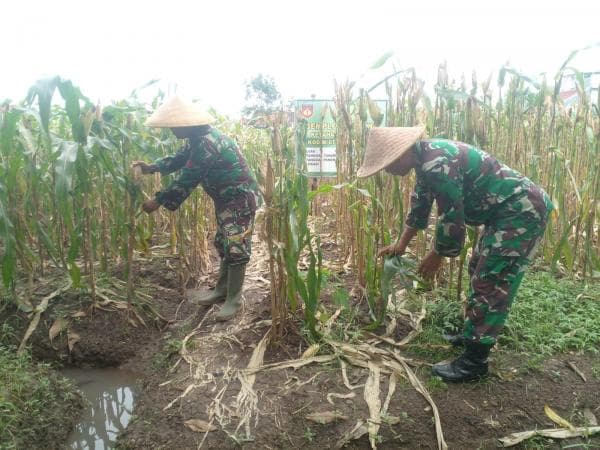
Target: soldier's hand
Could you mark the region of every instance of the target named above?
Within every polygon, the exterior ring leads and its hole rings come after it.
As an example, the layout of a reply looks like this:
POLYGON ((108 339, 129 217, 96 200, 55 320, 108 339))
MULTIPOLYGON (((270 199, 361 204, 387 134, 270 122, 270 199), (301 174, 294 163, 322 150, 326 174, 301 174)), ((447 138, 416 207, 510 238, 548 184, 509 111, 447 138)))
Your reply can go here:
POLYGON ((435 275, 438 271, 442 263, 443 257, 437 254, 436 252, 432 250, 424 257, 421 263, 418 268, 418 273, 426 280, 431 280, 435 275))
POLYGON ((405 250, 406 249, 399 246, 397 245, 399 244, 394 244, 381 248, 378 252, 377 256, 380 257, 389 256, 393 256, 395 255, 400 256, 404 254, 405 250))
POLYGON ((157 169, 156 165, 152 164, 147 164, 146 162, 142 161, 133 161, 132 163, 132 167, 139 167, 141 170, 142 174, 151 174, 157 171, 157 169))
POLYGON ((160 204, 154 199, 148 199, 142 204, 142 208, 144 212, 150 214, 157 210, 160 206, 160 204))

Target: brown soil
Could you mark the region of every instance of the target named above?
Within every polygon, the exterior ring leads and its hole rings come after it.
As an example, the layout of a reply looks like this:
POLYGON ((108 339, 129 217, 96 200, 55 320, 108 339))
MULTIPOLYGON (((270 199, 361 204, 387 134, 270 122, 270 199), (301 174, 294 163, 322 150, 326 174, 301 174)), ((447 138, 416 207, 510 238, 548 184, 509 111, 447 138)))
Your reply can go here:
MULTIPOLYGON (((142 285, 151 285, 152 305, 169 323, 157 317, 144 307, 137 308, 146 326, 123 311, 87 310, 79 299, 66 297, 57 302, 61 308, 48 311, 31 339, 33 351, 38 358, 58 360, 68 365, 122 365, 144 375, 143 390, 134 411, 134 419, 120 439, 119 449, 136 449, 223 449, 243 447, 250 449, 334 448, 337 441, 360 420, 367 420, 369 413, 362 386, 350 391, 344 384, 339 360, 300 367, 258 372, 252 388, 257 396, 241 397, 242 380, 235 371, 248 366, 252 353, 269 329, 268 272, 263 251, 257 245, 245 284, 243 309, 234 320, 226 323, 214 322, 213 313, 219 308, 197 308, 184 301, 171 272, 174 265, 163 258, 141 263, 138 272, 142 285), (72 331, 81 336, 72 351, 68 350, 66 332, 49 344, 48 332, 57 315, 84 310, 88 315, 72 322, 72 331), (324 426, 310 421, 307 414, 334 410, 347 418, 324 426), (194 432, 184 424, 192 418, 212 422, 216 430, 209 433, 194 432), (346 395, 354 393, 353 398, 327 397, 331 393, 346 395)), ((415 371, 430 393, 439 409, 445 439, 450 449, 497 448, 497 439, 513 432, 554 427, 543 411, 546 404, 576 425, 584 425, 582 411, 587 408, 600 418, 600 380, 594 358, 589 355, 560 355, 536 365, 500 349, 492 355, 492 376, 486 381, 468 384, 446 385, 431 378, 426 364, 415 371), (570 361, 588 378, 586 383, 568 365, 570 361)), ((381 424, 378 449, 437 449, 432 413, 425 399, 407 382, 400 380, 387 414, 400 419, 396 425, 381 424)), ((301 335, 301 319, 291 319, 285 335, 268 347, 264 356, 264 364, 299 358, 308 346, 301 335)), ((347 375, 351 385, 363 385, 367 377, 367 370, 348 364, 347 375)), ((351 449, 370 449, 369 436, 365 435, 344 447, 351 449)), ((399 339, 411 330, 409 323, 399 323, 395 339, 399 339)), ((380 388, 382 402, 387 392, 388 376, 382 374, 380 388)), ((537 443, 546 448, 560 448, 560 444, 538 438, 537 443)), ((600 439, 590 441, 578 440, 563 441, 563 445, 590 442, 600 448, 600 439)), ((4 311, 3 315, 14 316, 14 311, 4 311)), ((207 280, 201 280, 200 285, 207 286, 207 280)))

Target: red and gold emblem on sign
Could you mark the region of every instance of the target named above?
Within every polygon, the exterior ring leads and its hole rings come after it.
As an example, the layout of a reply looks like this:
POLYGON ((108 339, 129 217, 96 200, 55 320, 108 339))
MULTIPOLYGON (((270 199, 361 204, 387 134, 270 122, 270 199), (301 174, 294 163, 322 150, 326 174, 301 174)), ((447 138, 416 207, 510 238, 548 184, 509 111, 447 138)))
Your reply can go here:
POLYGON ((300 113, 302 117, 306 119, 310 118, 313 114, 313 105, 311 104, 303 104, 301 107, 300 113))

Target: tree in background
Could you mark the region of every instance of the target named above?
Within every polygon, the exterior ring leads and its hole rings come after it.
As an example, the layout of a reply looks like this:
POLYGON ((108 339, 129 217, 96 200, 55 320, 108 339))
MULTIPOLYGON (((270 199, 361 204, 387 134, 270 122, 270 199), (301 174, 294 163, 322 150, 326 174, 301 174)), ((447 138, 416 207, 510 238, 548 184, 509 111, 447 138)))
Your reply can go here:
POLYGON ((259 127, 266 122, 265 119, 275 111, 281 110, 281 95, 277 87, 275 80, 270 76, 260 73, 246 82, 246 92, 245 99, 248 103, 242 110, 243 117, 251 124, 259 127))

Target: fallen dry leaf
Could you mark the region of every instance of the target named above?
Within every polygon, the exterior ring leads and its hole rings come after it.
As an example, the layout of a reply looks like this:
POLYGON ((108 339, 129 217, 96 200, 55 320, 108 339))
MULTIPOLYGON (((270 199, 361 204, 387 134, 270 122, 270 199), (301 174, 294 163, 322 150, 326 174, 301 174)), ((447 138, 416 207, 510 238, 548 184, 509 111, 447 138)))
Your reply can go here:
POLYGON ((484 421, 485 424, 493 428, 500 428, 501 426, 500 422, 494 420, 491 416, 487 418, 484 421))
POLYGON ((547 416, 555 423, 564 428, 567 428, 573 431, 575 427, 569 422, 561 417, 551 408, 547 405, 544 406, 544 411, 547 416))
POLYGON ((49 338, 51 342, 52 342, 55 337, 60 334, 63 330, 67 328, 69 324, 69 321, 63 317, 59 317, 59 318, 55 320, 55 321, 50 328, 49 333, 49 338))
POLYGON ((80 336, 76 333, 72 332, 71 330, 67 331, 68 347, 70 352, 72 352, 73 348, 76 343, 80 341, 80 336))
POLYGON ((333 405, 334 403, 333 398, 346 399, 354 398, 357 395, 353 392, 347 394, 331 393, 327 394, 326 398, 327 398, 328 403, 332 404, 333 405))
POLYGON ((305 359, 310 358, 316 355, 320 349, 320 345, 318 344, 313 344, 304 351, 300 359, 305 359))
POLYGON ((513 433, 503 438, 499 439, 500 443, 505 447, 508 447, 516 445, 525 440, 535 436, 541 436, 553 439, 563 439, 582 436, 588 436, 600 432, 600 427, 578 427, 573 430, 563 429, 551 429, 535 430, 513 433))
POLYGON ((193 431, 197 432, 201 432, 205 433, 206 432, 217 431, 218 427, 210 423, 200 419, 190 419, 186 421, 185 420, 184 425, 193 431))
POLYGON ((568 367, 572 369, 584 382, 587 382, 586 376, 583 373, 573 362, 569 361, 567 363, 568 367))
POLYGON ((368 432, 367 426, 365 424, 363 420, 359 420, 353 428, 342 435, 342 436, 336 443, 334 448, 340 449, 349 443, 350 441, 355 440, 360 438, 368 432))
POLYGON ((347 420, 348 417, 336 411, 323 411, 325 412, 312 413, 305 416, 306 419, 320 424, 326 424, 334 422, 340 420, 347 420))
POLYGON ((369 434, 369 440, 373 449, 377 449, 377 437, 380 426, 381 401, 380 398, 380 366, 369 360, 368 363, 369 373, 364 390, 364 398, 368 406, 370 419, 367 423, 367 427, 369 434))

